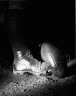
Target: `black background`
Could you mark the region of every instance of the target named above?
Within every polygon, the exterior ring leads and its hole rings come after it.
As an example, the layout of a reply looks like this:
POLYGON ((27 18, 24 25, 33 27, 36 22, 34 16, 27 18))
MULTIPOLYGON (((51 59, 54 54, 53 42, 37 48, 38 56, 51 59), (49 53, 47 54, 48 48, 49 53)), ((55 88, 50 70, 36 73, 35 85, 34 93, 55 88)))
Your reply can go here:
MULTIPOLYGON (((1 2, 0 0, 0 61, 2 65, 3 66, 7 66, 8 68, 10 63, 10 67, 11 66, 13 59, 12 43, 13 42, 20 41, 18 42, 23 42, 23 47, 28 47, 32 52, 35 56, 39 58, 39 50, 40 52, 39 44, 41 44, 45 42, 48 42, 59 48, 63 53, 64 54, 69 53, 71 57, 71 58, 75 58, 75 38, 74 21, 74 1, 72 0, 67 2, 64 0, 63 2, 62 0, 56 1, 55 0, 53 1, 38 1, 34 0, 36 1, 25 1, 21 2, 22 10, 19 9, 19 7, 15 9, 9 9, 9 2, 1 2), (10 26, 11 24, 13 25, 17 25, 14 28, 10 26), (3 21, 1 18, 3 15, 3 21), (8 22, 13 21, 10 23, 8 22), (9 63, 6 62, 8 61, 9 63), (16 24, 15 22, 16 20, 16 24)), ((63 95, 69 94, 70 96, 74 94, 75 92, 75 90, 74 90, 76 86, 75 82, 70 85, 70 84, 66 82, 65 86, 64 86, 61 88, 62 85, 58 86, 57 91, 56 93, 56 87, 54 93, 54 94, 63 95), (71 86, 66 86, 69 85, 71 86)), ((9 76, 7 75, 2 78, 9 76)), ((72 71, 74 72, 73 69, 72 71)), ((73 80, 75 80, 74 78, 73 80)), ((70 72, 71 74, 71 71, 70 72)))
POLYGON ((27 46, 30 50, 31 48, 32 53, 38 57, 40 56, 39 53, 40 55, 39 50, 40 52, 39 44, 41 44, 45 42, 48 42, 59 48, 59 50, 60 50, 65 54, 69 53, 71 57, 71 58, 75 58, 75 38, 74 21, 74 1, 67 1, 69 2, 63 1, 44 1, 46 0, 42 1, 38 0, 40 1, 25 1, 21 2, 21 7, 22 5, 23 10, 17 9, 19 8, 9 9, 9 2, 0 2, 1 6, 0 11, 1 9, 1 14, 4 13, 4 22, 0 24, 0 50, 1 56, 9 59, 10 58, 10 53, 12 52, 11 43, 10 39, 9 38, 9 34, 11 34, 12 34, 12 30, 9 25, 11 25, 7 22, 13 19, 9 19, 9 17, 14 18, 15 18, 16 22, 16 26, 14 30, 15 30, 13 34, 13 35, 10 35, 10 38, 14 38, 12 40, 12 41, 17 40, 17 39, 23 41, 26 47, 27 46))

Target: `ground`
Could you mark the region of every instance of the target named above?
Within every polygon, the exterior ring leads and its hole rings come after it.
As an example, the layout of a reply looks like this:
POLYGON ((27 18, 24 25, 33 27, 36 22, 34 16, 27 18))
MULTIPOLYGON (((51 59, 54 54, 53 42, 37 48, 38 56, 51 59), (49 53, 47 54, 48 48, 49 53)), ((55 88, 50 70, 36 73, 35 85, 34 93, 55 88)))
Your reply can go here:
POLYGON ((56 96, 54 95, 59 96, 65 96, 68 94, 66 93, 68 92, 71 92, 71 93, 68 93, 69 95, 70 94, 69 96, 71 96, 72 93, 72 92, 71 91, 69 91, 67 90, 71 90, 71 87, 74 92, 73 88, 74 89, 76 81, 76 76, 74 75, 75 76, 71 76, 61 79, 59 79, 53 76, 36 76, 31 74, 27 75, 29 74, 20 75, 20 74, 15 75, 8 71, 6 72, 2 75, 1 74, 0 83, 0 96, 56 96), (63 95, 60 94, 65 94, 63 95))

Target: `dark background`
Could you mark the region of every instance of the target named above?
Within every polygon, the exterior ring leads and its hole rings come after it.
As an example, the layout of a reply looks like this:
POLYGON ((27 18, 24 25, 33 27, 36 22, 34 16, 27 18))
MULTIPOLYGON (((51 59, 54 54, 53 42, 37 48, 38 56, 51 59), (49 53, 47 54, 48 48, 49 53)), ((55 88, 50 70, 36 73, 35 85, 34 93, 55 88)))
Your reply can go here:
POLYGON ((28 1, 16 2, 16 6, 18 4, 20 5, 17 7, 12 8, 9 2, 10 1, 4 2, 0 1, 0 19, 1 17, 0 26, 0 52, 1 58, 5 58, 9 61, 11 61, 11 55, 12 57, 14 56, 10 54, 14 53, 12 51, 12 43, 10 42, 21 41, 19 42, 24 42, 24 45, 30 49, 35 56, 35 57, 40 59, 40 51, 39 44, 41 44, 45 42, 48 42, 52 44, 58 48, 65 54, 69 53, 71 57, 72 58, 70 59, 75 58, 75 34, 74 21, 75 23, 74 16, 74 2, 73 0, 71 1, 65 2, 67 1, 46 1, 41 0, 37 1, 36 0, 34 1, 28 1))
MULTIPOLYGON (((13 52, 12 47, 14 48, 13 44, 14 45, 15 45, 19 42, 22 44, 21 47, 27 47, 31 50, 35 57, 36 57, 40 59, 39 51, 40 52, 39 44, 41 44, 45 42, 48 42, 52 44, 61 50, 63 54, 65 54, 69 53, 71 57, 72 58, 70 59, 75 58, 75 38, 74 21, 74 4, 73 0, 66 2, 65 0, 63 1, 56 1, 54 0, 49 2, 44 0, 26 1, 18 0, 22 2, 10 2, 9 4, 9 1, 13 1, 14 0, 10 0, 8 1, 0 1, 0 60, 2 67, 6 66, 7 67, 11 66, 12 63, 14 58, 13 57, 13 52), (11 7, 12 6, 14 7, 11 7), (7 63, 8 62, 10 63, 7 63)), ((56 87, 54 91, 52 89, 51 92, 54 92, 54 94, 63 95, 69 94, 70 96, 74 94, 75 92, 76 91, 71 89, 75 89, 76 86, 75 82, 73 83, 74 79, 75 80, 74 77, 72 83, 67 83, 68 79, 65 82, 65 86, 64 86, 60 84, 57 89, 57 91, 56 92, 56 87), (59 86, 63 86, 62 88, 59 86), (70 86, 67 86, 68 85, 70 86)), ((3 79, 5 76, 5 81, 9 74, 6 74, 6 77, 4 74, 3 79)), ((73 70, 72 70, 73 72, 75 71, 73 70)), ((10 78, 12 77, 10 76, 9 76, 10 78)), ((64 84, 63 81, 62 83, 64 84)), ((71 71, 70 72, 71 74, 71 71)), ((43 91, 42 92, 43 94, 43 91)))

